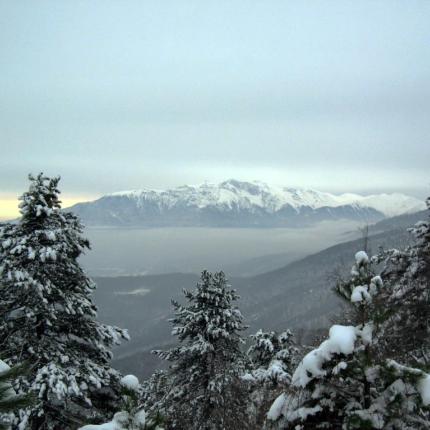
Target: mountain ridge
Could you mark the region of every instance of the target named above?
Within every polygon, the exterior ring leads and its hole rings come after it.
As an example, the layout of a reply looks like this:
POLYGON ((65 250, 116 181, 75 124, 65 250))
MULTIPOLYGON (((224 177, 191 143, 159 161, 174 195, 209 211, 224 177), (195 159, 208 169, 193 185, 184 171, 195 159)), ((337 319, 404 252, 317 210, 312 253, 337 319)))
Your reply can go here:
POLYGON ((246 182, 232 179, 216 184, 187 185, 165 190, 146 189, 117 192, 106 195, 95 201, 77 204, 68 209, 78 214, 88 226, 117 226, 154 227, 177 226, 234 227, 269 227, 302 226, 325 220, 342 219, 357 219, 369 222, 374 222, 389 217, 418 211, 425 208, 425 203, 413 197, 398 193, 363 196, 358 194, 346 193, 338 195, 314 190, 272 186, 262 182, 246 182))

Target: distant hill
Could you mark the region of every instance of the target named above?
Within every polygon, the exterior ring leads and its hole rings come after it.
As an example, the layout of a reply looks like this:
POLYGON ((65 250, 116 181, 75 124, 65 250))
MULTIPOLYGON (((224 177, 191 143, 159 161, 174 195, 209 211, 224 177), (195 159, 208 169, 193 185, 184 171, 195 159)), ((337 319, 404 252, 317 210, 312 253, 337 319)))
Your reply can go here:
POLYGON ((423 220, 428 218, 428 210, 423 210, 418 212, 404 214, 397 216, 388 218, 380 221, 370 227, 370 232, 374 233, 398 229, 405 229, 417 223, 418 221, 423 220))
MULTIPOLYGON (((281 330, 287 328, 291 328, 302 337, 309 340, 309 333, 329 325, 331 317, 340 310, 340 304, 332 291, 333 281, 329 279, 336 269, 345 275, 352 265, 355 252, 362 248, 363 242, 359 239, 334 246, 273 271, 256 276, 244 278, 230 278, 230 283, 238 290, 241 297, 239 305, 252 332, 260 328, 281 330)), ((125 371, 132 371, 142 376, 148 376, 160 363, 147 354, 154 347, 170 345, 173 339, 170 334, 171 328, 168 320, 171 315, 171 299, 182 300, 182 288, 192 289, 198 281, 198 275, 190 274, 171 274, 165 275, 107 278, 96 278, 99 287, 95 296, 100 309, 101 320, 129 328, 132 338, 131 342, 120 347, 116 352, 116 366, 125 371)), ((404 246, 410 239, 405 227, 415 223, 415 219, 405 216, 396 220, 396 225, 404 227, 375 234, 370 236, 370 247, 375 253, 380 246, 387 248, 404 246)), ((421 219, 426 218, 427 214, 423 212, 421 219)))
MULTIPOLYGON (((294 251, 260 256, 244 260, 238 263, 226 265, 222 268, 233 277, 252 277, 267 272, 271 272, 287 265, 295 261, 300 260, 310 254, 310 252, 300 254, 296 248, 294 251)), ((427 210, 409 214, 405 214, 382 220, 374 224, 369 224, 369 234, 373 235, 391 230, 405 230, 419 221, 427 218, 428 215, 427 210)), ((357 230, 346 231, 343 239, 338 242, 343 242, 354 239, 360 235, 357 227, 357 230), (356 237, 349 237, 353 235, 356 237)), ((315 250, 313 253, 319 250, 315 250)))
POLYGON ((186 186, 165 190, 153 190, 149 189, 120 192, 104 196, 96 201, 76 204, 69 209, 81 217, 87 226, 124 227, 263 227, 307 226, 321 221, 342 219, 375 222, 384 218, 418 211, 425 208, 424 202, 412 197, 401 194, 384 194, 365 196, 354 194, 335 195, 319 191, 270 186, 260 182, 243 182, 232 179, 218 184, 205 184, 198 186, 186 186))

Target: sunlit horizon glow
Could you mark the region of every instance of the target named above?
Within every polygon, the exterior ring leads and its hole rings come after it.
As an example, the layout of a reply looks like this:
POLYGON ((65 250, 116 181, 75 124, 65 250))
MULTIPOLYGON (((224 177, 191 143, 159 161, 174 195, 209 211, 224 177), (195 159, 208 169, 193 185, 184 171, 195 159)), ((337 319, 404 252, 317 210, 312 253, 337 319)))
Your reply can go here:
MULTIPOLYGON (((0 221, 6 221, 14 219, 20 217, 19 207, 19 203, 18 197, 1 195, 0 193, 0 221)), ((93 200, 98 197, 92 196, 85 195, 81 196, 67 196, 64 198, 60 196, 61 204, 62 208, 67 208, 75 204, 79 203, 93 200)))

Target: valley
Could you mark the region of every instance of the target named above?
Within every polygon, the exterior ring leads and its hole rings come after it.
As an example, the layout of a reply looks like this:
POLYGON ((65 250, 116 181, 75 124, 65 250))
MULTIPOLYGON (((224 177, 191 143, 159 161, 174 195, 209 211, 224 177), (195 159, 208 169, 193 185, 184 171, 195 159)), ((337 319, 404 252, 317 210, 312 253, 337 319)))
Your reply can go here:
MULTIPOLYGON (((251 276, 237 276, 226 270, 227 275, 232 286, 237 289, 241 297, 239 306, 249 327, 249 334, 260 328, 276 330, 292 329, 302 341, 311 342, 316 333, 329 325, 331 317, 340 310, 340 305, 332 290, 335 273, 346 275, 351 265, 355 253, 363 247, 363 240, 357 230, 336 236, 340 242, 321 250, 309 251, 307 256, 282 264, 275 270, 271 270, 251 276)), ((171 316, 171 300, 182 301, 182 289, 193 289, 199 278, 198 271, 192 273, 170 273, 140 276, 95 277, 98 287, 95 296, 99 309, 99 316, 102 321, 130 329, 131 341, 123 344, 115 350, 115 365, 124 372, 132 372, 143 377, 148 376, 155 369, 164 364, 150 354, 150 350, 168 345, 172 342, 171 327, 168 320, 171 316), (134 294, 138 290, 145 290, 145 294, 134 294)), ((372 226, 370 230, 379 231, 370 235, 369 246, 375 253, 380 247, 387 248, 404 246, 410 239, 405 228, 426 217, 425 211, 411 215, 399 216, 394 220, 396 227, 391 224, 389 229, 384 230, 385 222, 372 226)), ((226 245, 224 252, 230 249, 226 245)))

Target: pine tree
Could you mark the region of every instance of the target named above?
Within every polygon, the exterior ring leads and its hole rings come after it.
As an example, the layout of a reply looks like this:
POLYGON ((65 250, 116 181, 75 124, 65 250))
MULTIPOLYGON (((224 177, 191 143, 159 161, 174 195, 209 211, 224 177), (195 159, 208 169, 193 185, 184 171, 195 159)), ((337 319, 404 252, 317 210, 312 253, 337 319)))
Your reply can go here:
POLYGON ((252 343, 247 352, 251 365, 252 370, 244 375, 243 379, 249 383, 250 387, 250 405, 249 403, 250 416, 254 416, 255 426, 258 428, 262 428, 268 408, 280 393, 290 384, 292 371, 293 367, 296 363, 299 351, 293 340, 293 336, 290 330, 279 333, 273 331, 269 332, 264 332, 260 329, 255 334, 250 336, 252 343))
POLYGON ((168 428, 211 430, 238 428, 244 428, 246 399, 240 377, 243 371, 245 358, 240 348, 242 341, 240 333, 244 328, 240 311, 233 303, 239 298, 236 293, 227 283, 224 273, 220 272, 214 274, 204 271, 201 276, 201 280, 194 291, 184 291, 188 303, 185 307, 174 301, 173 334, 178 337, 180 345, 168 351, 154 351, 162 358, 171 362, 169 381, 170 389, 164 398, 164 409, 168 428))
POLYGON ((110 349, 113 344, 119 343, 121 338, 128 338, 126 331, 99 323, 96 319, 97 313, 91 295, 96 286, 78 264, 78 258, 89 246, 89 241, 82 236, 83 227, 75 215, 61 211, 58 186, 59 178, 49 178, 40 174, 36 177, 30 176, 30 188, 20 199, 21 218, 17 224, 5 224, 0 229, 0 313, 2 317, 0 324, 0 347, 11 364, 16 364, 24 360, 32 364, 32 372, 15 380, 14 385, 20 392, 33 392, 38 400, 35 406, 22 411, 18 420, 19 429, 56 429, 63 430, 77 427, 81 415, 92 414, 95 420, 104 416, 103 408, 113 396, 112 388, 118 385, 118 374, 110 366, 111 354, 110 349))
POLYGON ((335 325, 331 327, 328 339, 303 358, 292 377, 292 389, 281 395, 273 404, 268 415, 271 421, 278 421, 280 428, 290 428, 311 429, 326 428, 343 430, 356 429, 383 429, 398 430, 427 429, 430 423, 427 418, 430 402, 430 376, 420 369, 404 366, 381 354, 380 343, 384 341, 386 334, 385 322, 390 314, 390 308, 384 300, 387 295, 382 278, 376 275, 374 266, 378 259, 370 259, 364 251, 356 253, 356 262, 351 272, 351 278, 347 281, 337 283, 336 291, 351 307, 348 317, 353 326, 335 325))
POLYGON ((290 330, 285 331, 279 334, 273 331, 264 333, 261 329, 251 336, 252 343, 246 354, 250 359, 252 368, 251 377, 255 380, 262 383, 276 387, 277 385, 289 383, 291 376, 290 374, 291 368, 298 353, 298 349, 293 342, 293 336, 290 330))

